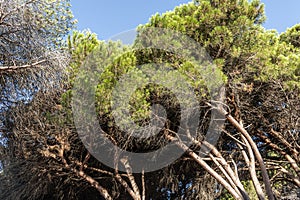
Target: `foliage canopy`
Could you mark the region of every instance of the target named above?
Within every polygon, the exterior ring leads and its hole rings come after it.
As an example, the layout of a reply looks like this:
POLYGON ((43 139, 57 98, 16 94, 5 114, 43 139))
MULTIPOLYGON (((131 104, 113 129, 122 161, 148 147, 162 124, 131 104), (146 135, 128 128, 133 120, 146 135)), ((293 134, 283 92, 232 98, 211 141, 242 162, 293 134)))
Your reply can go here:
MULTIPOLYGON (((300 30, 298 24, 279 35, 275 30, 265 30, 262 26, 265 19, 264 6, 257 0, 202 0, 182 5, 169 12, 152 16, 148 23, 139 27, 136 41, 133 46, 123 45, 119 42, 109 42, 99 41, 95 35, 89 32, 74 32, 67 40, 67 50, 70 57, 69 68, 64 69, 53 67, 68 75, 68 79, 61 79, 61 85, 51 90, 38 92, 29 104, 19 104, 5 113, 5 130, 2 131, 8 143, 1 146, 1 160, 4 165, 4 173, 0 175, 0 199, 60 199, 65 198, 80 199, 84 198, 95 199, 182 199, 226 199, 234 197, 238 199, 283 197, 286 190, 290 193, 300 187, 300 134, 299 114, 300 110, 300 64, 300 30), (196 95, 200 108, 200 123, 195 135, 184 134, 194 143, 188 148, 177 139, 177 131, 184 128, 179 126, 181 108, 176 97, 170 91, 158 84, 149 84, 136 90, 129 101, 129 108, 132 120, 141 125, 149 124, 151 105, 161 104, 166 109, 167 119, 162 130, 156 135, 147 139, 128 136, 115 124, 111 103, 114 89, 123 75, 130 72, 134 78, 146 81, 147 77, 140 76, 140 72, 151 63, 166 63, 178 71, 188 80, 196 95), (129 159, 118 157, 117 151, 111 149, 108 157, 126 168, 126 173, 105 166, 89 153, 76 132, 72 114, 73 87, 78 77, 83 84, 88 84, 93 77, 100 83, 94 87, 96 101, 95 105, 99 122, 108 139, 127 151, 138 152, 146 152, 158 149, 172 141, 186 152, 171 165, 153 172, 133 174, 129 159), (151 43, 143 33, 144 29, 151 28, 165 28, 180 32, 201 44, 212 59, 226 85, 226 97, 223 104, 209 101, 211 97, 204 80, 189 61, 171 53, 158 49, 138 49, 139 45, 151 43), (205 141, 205 135, 211 122, 212 110, 217 110, 226 116, 226 122, 221 128, 222 133, 218 143, 214 147, 205 141), (87 62, 95 62, 91 69, 95 73, 91 78, 82 68, 87 62), (211 150, 204 159, 198 155, 203 144, 211 150), (98 67, 110 57, 114 57, 104 69, 98 67)), ((60 1, 44 1, 18 2, 26 12, 40 5, 47 5, 41 14, 42 23, 37 20, 31 25, 46 38, 41 45, 47 49, 60 46, 62 37, 72 25, 65 25, 64 20, 71 24, 71 15, 68 10, 62 10, 67 3, 60 1), (48 25, 55 25, 55 29, 47 30, 48 25)), ((33 62, 36 57, 31 57, 20 49, 20 57, 4 59, 3 66, 10 64, 15 60, 21 65, 33 62)), ((34 51, 40 44, 31 43, 32 38, 28 38, 28 49, 34 51)), ((0 71, 2 78, 10 77, 10 73, 0 71)), ((2 48, 14 48, 6 43, 2 48)), ((27 45, 26 41, 17 41, 21 44, 27 45)), ((18 17, 19 11, 10 18, 18 17)), ((83 113, 82 118, 89 117, 83 113)), ((0 34, 0 45, 3 44, 0 34)))

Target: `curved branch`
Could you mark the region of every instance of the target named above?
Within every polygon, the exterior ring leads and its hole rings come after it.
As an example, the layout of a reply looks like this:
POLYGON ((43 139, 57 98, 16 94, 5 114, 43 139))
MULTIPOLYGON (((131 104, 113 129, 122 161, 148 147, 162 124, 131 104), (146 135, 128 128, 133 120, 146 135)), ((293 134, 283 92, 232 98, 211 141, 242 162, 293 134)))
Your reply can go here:
POLYGON ((188 147, 184 144, 176 139, 176 138, 169 135, 166 135, 166 138, 173 142, 182 149, 191 157, 201 166, 210 174, 222 185, 223 185, 234 198, 238 200, 242 200, 243 199, 227 181, 223 178, 215 171, 199 156, 188 147))
POLYGON ((223 114, 225 115, 227 119, 233 126, 237 128, 237 130, 241 132, 242 134, 246 139, 249 143, 259 163, 261 169, 262 175, 264 182, 267 194, 269 199, 271 200, 275 200, 275 198, 272 190, 268 173, 262 157, 255 143, 249 134, 242 125, 238 122, 229 114, 226 111, 222 110, 223 114))

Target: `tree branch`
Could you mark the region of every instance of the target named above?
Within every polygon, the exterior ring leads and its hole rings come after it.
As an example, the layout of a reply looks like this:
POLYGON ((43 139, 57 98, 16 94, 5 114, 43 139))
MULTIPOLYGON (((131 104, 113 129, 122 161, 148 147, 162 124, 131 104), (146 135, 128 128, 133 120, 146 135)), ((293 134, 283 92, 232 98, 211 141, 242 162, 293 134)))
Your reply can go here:
POLYGON ((175 142, 175 144, 181 148, 191 157, 201 166, 210 174, 222 185, 223 185, 234 198, 238 200, 242 200, 243 199, 234 189, 230 184, 215 171, 199 156, 195 153, 188 147, 177 139, 176 138, 169 135, 165 135, 167 136, 165 137, 171 141, 175 142))
POLYGON ((139 198, 135 198, 138 200, 142 199, 140 197, 140 192, 135 180, 134 175, 133 177, 131 166, 130 168, 129 162, 127 158, 123 158, 119 161, 121 161, 125 167, 128 177, 134 192, 135 192, 135 196, 139 198))
POLYGON ((257 196, 258 196, 259 200, 265 200, 264 193, 257 177, 256 173, 255 162, 255 158, 251 147, 249 143, 243 135, 242 134, 242 139, 246 145, 249 156, 249 158, 243 146, 240 144, 239 143, 237 144, 241 150, 246 163, 248 167, 249 172, 255 188, 257 196))
POLYGON ((223 114, 225 115, 227 119, 233 126, 237 128, 237 130, 241 132, 243 136, 244 136, 251 146, 252 149, 259 163, 261 169, 262 175, 264 182, 266 190, 269 200, 275 200, 275 199, 271 186, 270 181, 267 170, 261 155, 255 143, 252 139, 248 132, 245 130, 243 126, 239 123, 229 114, 226 111, 222 110, 223 114))
POLYGON ((32 68, 36 68, 40 67, 40 65, 48 61, 44 60, 41 60, 41 61, 36 62, 32 64, 30 64, 19 66, 6 66, 0 67, 0 74, 3 73, 11 71, 14 71, 22 69, 32 68))

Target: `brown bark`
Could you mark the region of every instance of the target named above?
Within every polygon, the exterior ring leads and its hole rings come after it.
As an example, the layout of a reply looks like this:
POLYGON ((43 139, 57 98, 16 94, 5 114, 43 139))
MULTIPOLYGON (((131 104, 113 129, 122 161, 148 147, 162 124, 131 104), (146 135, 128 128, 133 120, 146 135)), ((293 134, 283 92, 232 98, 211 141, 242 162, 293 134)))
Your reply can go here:
POLYGON ((119 174, 116 174, 115 177, 118 182, 122 185, 131 196, 134 200, 140 200, 140 196, 137 196, 136 194, 130 187, 127 183, 127 182, 123 180, 119 174))
POLYGON ((223 185, 234 198, 238 200, 243 200, 243 196, 242 198, 235 189, 223 178, 206 163, 202 158, 192 151, 191 151, 189 147, 186 146, 186 145, 179 141, 175 138, 171 136, 167 135, 166 137, 170 140, 174 142, 181 148, 192 158, 201 166, 210 174, 222 185, 223 185))
POLYGON ((289 162, 299 178, 300 180, 300 167, 298 166, 296 161, 289 155, 284 151, 277 145, 273 143, 272 142, 270 139, 265 136, 261 134, 260 135, 260 136, 266 143, 267 144, 275 150, 279 152, 281 155, 285 157, 288 162, 289 162))
POLYGON ((138 197, 137 200, 140 200, 141 198, 140 192, 135 180, 134 175, 133 177, 131 166, 130 166, 127 158, 123 158, 122 160, 121 158, 121 161, 125 167, 128 177, 134 192, 136 197, 138 197))
POLYGON ((82 171, 79 171, 74 168, 70 168, 70 170, 76 174, 77 176, 81 177, 89 183, 95 188, 96 188, 103 197, 108 200, 113 200, 113 198, 111 197, 106 189, 99 185, 100 184, 91 177, 86 174, 82 171))
POLYGON ((258 195, 259 200, 263 200, 265 199, 263 190, 258 179, 256 174, 255 159, 254 154, 251 147, 249 143, 243 135, 242 137, 243 141, 245 144, 246 145, 249 156, 248 158, 248 156, 244 148, 243 148, 241 144, 237 144, 240 148, 242 151, 243 156, 248 167, 249 172, 252 180, 253 182, 254 187, 256 191, 257 197, 258 195))
POLYGON ((40 65, 46 62, 46 60, 42 60, 31 64, 19 66, 4 66, 0 67, 0 73, 2 73, 14 71, 22 69, 37 68, 42 66, 40 65))
POLYGON ((272 190, 268 173, 265 165, 261 155, 255 143, 252 139, 248 132, 245 130, 243 126, 239 123, 229 114, 224 111, 223 112, 226 116, 227 120, 235 127, 237 128, 237 130, 241 132, 243 136, 244 136, 251 146, 252 149, 257 159, 261 169, 262 175, 264 181, 265 187, 268 197, 269 200, 275 200, 275 198, 272 190))

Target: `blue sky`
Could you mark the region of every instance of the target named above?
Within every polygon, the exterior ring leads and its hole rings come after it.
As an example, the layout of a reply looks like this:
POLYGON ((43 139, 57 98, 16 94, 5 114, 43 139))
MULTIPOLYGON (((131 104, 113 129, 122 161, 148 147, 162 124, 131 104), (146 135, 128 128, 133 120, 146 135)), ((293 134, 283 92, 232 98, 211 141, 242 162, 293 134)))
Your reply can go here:
MULTIPOLYGON (((107 39, 121 32, 133 29, 140 24, 146 23, 150 16, 158 12, 162 13, 166 11, 171 10, 178 5, 189 2, 189 0, 128 0, 126 1, 122 0, 118 1, 100 0, 72 0, 72 9, 76 19, 78 19, 78 23, 77 26, 79 30, 89 29, 97 34, 99 39, 107 39)), ((267 22, 263 25, 268 29, 275 29, 279 32, 285 31, 287 27, 290 27, 297 23, 300 23, 300 0, 289 0, 285 1, 281 0, 261 0, 265 5, 267 18, 267 22)))

